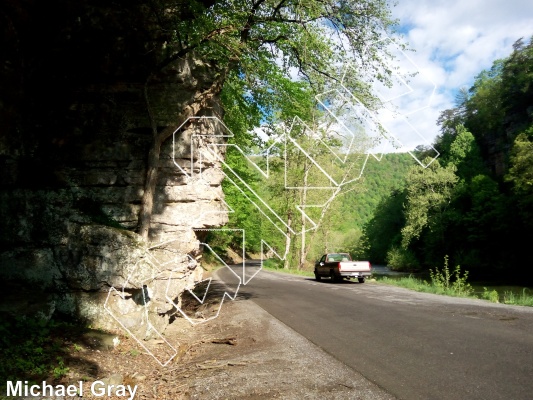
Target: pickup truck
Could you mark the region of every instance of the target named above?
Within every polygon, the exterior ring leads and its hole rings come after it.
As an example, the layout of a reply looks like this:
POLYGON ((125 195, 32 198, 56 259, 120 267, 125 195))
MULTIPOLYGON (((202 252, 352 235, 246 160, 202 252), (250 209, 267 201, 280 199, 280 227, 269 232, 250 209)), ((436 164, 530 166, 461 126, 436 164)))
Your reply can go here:
POLYGON ((351 256, 347 253, 330 253, 328 254, 324 254, 315 264, 314 274, 317 281, 320 281, 322 277, 329 277, 334 283, 344 278, 348 279, 353 278, 357 278, 360 284, 365 282, 365 278, 371 276, 372 270, 370 262, 366 261, 352 261, 351 256))

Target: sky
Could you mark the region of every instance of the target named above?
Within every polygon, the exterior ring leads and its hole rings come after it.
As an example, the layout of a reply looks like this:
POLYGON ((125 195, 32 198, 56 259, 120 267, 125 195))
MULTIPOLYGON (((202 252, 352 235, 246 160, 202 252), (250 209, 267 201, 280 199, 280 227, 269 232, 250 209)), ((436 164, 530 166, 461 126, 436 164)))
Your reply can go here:
POLYGON ((511 53, 513 43, 522 36, 526 42, 533 34, 533 0, 397 0, 397 5, 392 8, 393 17, 399 19, 401 32, 405 40, 413 51, 399 52, 398 62, 418 71, 418 75, 407 85, 405 94, 392 100, 401 114, 405 115, 413 129, 407 130, 401 123, 390 121, 387 127, 387 116, 383 117, 384 125, 404 143, 406 147, 413 147, 417 141, 421 144, 420 135, 431 143, 439 132, 436 122, 440 112, 453 107, 456 93, 462 87, 470 88, 476 75, 484 69, 490 68, 494 60, 506 57, 511 53))

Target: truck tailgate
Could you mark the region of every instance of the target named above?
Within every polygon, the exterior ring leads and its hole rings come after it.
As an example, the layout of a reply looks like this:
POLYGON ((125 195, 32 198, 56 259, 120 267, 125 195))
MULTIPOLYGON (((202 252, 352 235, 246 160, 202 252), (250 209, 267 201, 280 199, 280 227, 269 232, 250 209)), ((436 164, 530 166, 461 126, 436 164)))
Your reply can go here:
POLYGON ((352 261, 346 262, 347 261, 339 263, 339 272, 370 272, 371 270, 371 266, 369 262, 367 261, 352 261))

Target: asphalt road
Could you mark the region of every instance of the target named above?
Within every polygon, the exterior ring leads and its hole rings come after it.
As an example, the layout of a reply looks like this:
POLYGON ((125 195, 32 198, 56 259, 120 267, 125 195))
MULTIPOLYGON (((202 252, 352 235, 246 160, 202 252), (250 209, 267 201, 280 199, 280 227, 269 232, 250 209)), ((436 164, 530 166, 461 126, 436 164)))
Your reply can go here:
MULTIPOLYGON (((304 277, 262 271, 245 286, 240 287, 239 292, 294 330, 397 398, 430 400, 439 399, 503 399, 508 400, 533 399, 533 308, 508 306, 477 300, 460 299, 414 292, 398 288, 371 283, 331 283, 325 278, 321 283, 304 277)), ((224 280, 235 281, 227 269, 219 274, 224 280)), ((249 276, 254 272, 253 268, 246 268, 249 276)), ((242 274, 242 268, 236 272, 242 274)))

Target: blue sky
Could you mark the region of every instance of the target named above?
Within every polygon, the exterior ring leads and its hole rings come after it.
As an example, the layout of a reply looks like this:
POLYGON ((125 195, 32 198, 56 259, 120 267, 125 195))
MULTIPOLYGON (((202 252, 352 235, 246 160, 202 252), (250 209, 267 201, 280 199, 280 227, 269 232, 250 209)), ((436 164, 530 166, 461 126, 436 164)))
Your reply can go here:
MULTIPOLYGON (((522 36, 527 41, 533 34, 533 0, 397 0, 397 5, 392 8, 393 17, 400 19, 400 30, 409 46, 415 52, 408 52, 407 55, 426 80, 435 84, 436 89, 431 95, 430 84, 417 87, 415 83, 411 97, 417 96, 424 108, 409 115, 408 119, 420 134, 432 141, 439 132, 435 122, 440 111, 453 107, 454 99, 457 90, 462 87, 470 87, 475 76, 484 69, 490 68, 494 60, 508 56, 512 50, 512 44, 522 36)), ((398 132, 400 137, 410 134, 398 132)))

